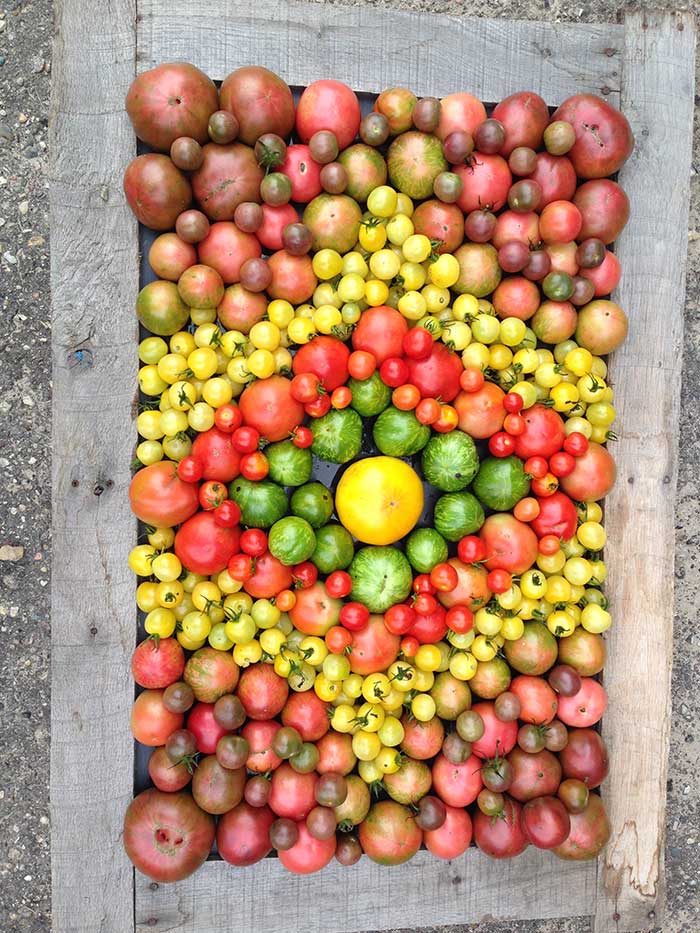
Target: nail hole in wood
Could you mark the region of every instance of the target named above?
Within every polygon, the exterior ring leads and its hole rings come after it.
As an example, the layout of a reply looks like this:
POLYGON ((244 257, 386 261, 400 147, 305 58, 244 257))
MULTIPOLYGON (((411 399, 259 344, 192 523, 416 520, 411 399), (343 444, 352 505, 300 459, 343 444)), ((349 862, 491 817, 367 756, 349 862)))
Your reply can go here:
POLYGON ((663 484, 666 485, 670 484, 671 480, 671 477, 667 475, 666 474, 663 478, 663 484))
POLYGON ((77 479, 73 479, 71 482, 71 486, 76 489, 79 485, 79 481, 77 479))
POLYGON ((634 476, 629 476, 627 480, 628 484, 633 485, 635 481, 635 480, 634 476))
POLYGON ((98 631, 97 627, 93 625, 90 629, 90 633, 93 637, 94 636, 96 635, 98 631))
POLYGON ((151 882, 149 885, 149 890, 154 891, 158 890, 159 886, 159 884, 155 882, 151 882))
POLYGON ((104 491, 104 487, 100 484, 96 484, 93 489, 93 494, 98 497, 101 496, 104 491))
POLYGON ((108 479, 105 483, 105 487, 108 489, 112 488, 114 484, 114 482, 110 479, 108 479))
POLYGON ((615 922, 619 921, 621 917, 621 916, 617 911, 613 913, 612 918, 615 922))
POLYGON ((153 917, 150 917, 146 922, 147 926, 154 927, 156 926, 158 922, 157 918, 153 917))
POLYGON ((608 57, 612 57, 618 53, 618 51, 616 48, 608 47, 604 49, 603 50, 603 54, 607 56, 608 57))

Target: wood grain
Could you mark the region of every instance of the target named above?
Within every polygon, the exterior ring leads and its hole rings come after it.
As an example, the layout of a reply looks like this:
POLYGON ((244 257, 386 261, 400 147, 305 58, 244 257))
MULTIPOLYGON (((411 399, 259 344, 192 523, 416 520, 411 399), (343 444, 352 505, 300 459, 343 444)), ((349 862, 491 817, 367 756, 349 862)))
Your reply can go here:
POLYGON ((128 933, 133 927, 133 870, 120 845, 123 816, 133 788, 133 742, 128 728, 133 693, 128 660, 135 640, 134 583, 126 561, 137 531, 128 506, 129 465, 135 436, 132 408, 135 392, 137 327, 133 308, 138 285, 137 227, 122 195, 122 172, 135 151, 135 139, 123 108, 124 95, 135 73, 135 3, 131 0, 93 0, 88 13, 82 0, 57 1, 50 125, 52 158, 50 202, 52 231, 53 407, 52 737, 51 772, 53 929, 57 931, 128 933))
POLYGON ((232 901, 236 897, 235 926, 242 933, 286 933, 293 929, 329 933, 479 922, 487 919, 546 918, 589 914, 595 890, 595 863, 557 862, 550 854, 531 848, 517 858, 496 863, 473 848, 460 858, 445 863, 423 850, 403 866, 378 866, 366 857, 350 869, 333 862, 319 874, 304 877, 287 874, 277 859, 266 859, 248 868, 235 868, 222 861, 209 862, 186 881, 173 885, 156 885, 136 873, 136 930, 145 933, 153 930, 183 933, 210 933, 230 929, 232 901), (256 892, 274 891, 274 898, 256 896, 256 892))
POLYGON ((456 90, 468 90, 491 103, 522 89, 536 90, 552 105, 577 92, 588 91, 605 95, 615 103, 618 94, 622 27, 610 24, 575 25, 466 18, 375 8, 300 3, 289 0, 197 0, 139 0, 138 69, 143 71, 165 60, 191 60, 217 81, 242 64, 262 64, 285 76, 288 83, 301 86, 330 75, 356 89, 376 94, 388 86, 405 85, 420 95, 444 95, 456 90))
POLYGON ((602 726, 611 754, 610 776, 603 789, 613 825, 613 836, 601 861, 595 923, 596 933, 644 930, 662 925, 663 857, 673 635, 674 527, 690 169, 694 95, 695 24, 692 15, 640 12, 626 16, 621 107, 632 124, 637 148, 619 176, 632 204, 630 221, 616 248, 624 272, 616 299, 629 315, 630 333, 622 348, 613 355, 610 366, 621 437, 614 450, 618 469, 618 482, 606 502, 607 558, 614 623, 608 638, 609 655, 604 675, 610 702, 602 726), (659 171, 659 153, 664 153, 663 170, 659 171))

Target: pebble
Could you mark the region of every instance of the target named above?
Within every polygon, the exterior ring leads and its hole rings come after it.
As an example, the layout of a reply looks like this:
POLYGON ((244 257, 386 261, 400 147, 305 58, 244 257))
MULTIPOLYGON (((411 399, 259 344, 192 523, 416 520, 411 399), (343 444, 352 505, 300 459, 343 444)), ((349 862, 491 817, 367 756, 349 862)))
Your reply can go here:
POLYGON ((28 120, 28 118, 26 114, 22 113, 20 113, 18 117, 18 120, 20 124, 25 124, 28 120))
POLYGON ((21 560, 24 555, 24 546, 1 545, 0 548, 0 561, 6 561, 15 562, 21 560))
POLYGON ((7 251, 3 254, 3 258, 8 264, 12 265, 17 263, 16 257, 7 251))
POLYGON ((29 209, 29 201, 21 201, 18 206, 19 213, 24 216, 28 213, 29 209))
POLYGON ((0 123, 0 138, 10 140, 13 138, 13 132, 11 127, 4 123, 0 123))

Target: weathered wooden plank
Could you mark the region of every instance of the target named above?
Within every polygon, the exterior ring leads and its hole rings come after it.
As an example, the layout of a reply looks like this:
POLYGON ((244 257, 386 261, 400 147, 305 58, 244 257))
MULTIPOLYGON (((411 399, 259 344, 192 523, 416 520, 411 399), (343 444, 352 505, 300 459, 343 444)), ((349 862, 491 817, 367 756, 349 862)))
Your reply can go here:
POLYGON ((622 106, 635 132, 637 149, 619 176, 632 204, 631 219, 616 248, 624 272, 616 298, 630 317, 630 337, 611 359, 610 375, 614 385, 622 440, 615 448, 619 482, 606 501, 606 524, 610 545, 606 552, 615 622, 609 634, 609 657, 604 675, 610 701, 602 727, 611 752, 611 774, 603 789, 613 825, 613 836, 600 865, 595 928, 598 933, 633 931, 659 926, 663 902, 663 855, 673 636, 674 524, 690 169, 694 97, 695 26, 692 15, 639 12, 626 16, 622 82, 622 106), (658 172, 658 153, 664 152, 664 171, 658 172))
POLYGON ((158 885, 136 872, 136 931, 177 931, 181 933, 213 933, 231 928, 231 905, 235 896, 235 928, 243 933, 288 933, 289 929, 322 930, 327 933, 468 923, 489 919, 522 919, 588 915, 595 893, 595 863, 558 862, 548 853, 531 848, 514 860, 495 863, 473 848, 460 858, 444 863, 424 850, 405 865, 390 868, 374 864, 365 857, 350 869, 334 863, 313 876, 290 876, 276 859, 266 859, 246 869, 234 868, 224 862, 209 862, 187 880, 174 885, 158 885), (259 897, 263 891, 275 891, 275 898, 259 897))
POLYGON ((289 0, 200 0, 196 5, 186 0, 139 0, 138 69, 143 71, 165 60, 191 60, 217 81, 242 64, 262 64, 283 75, 291 85, 302 85, 330 75, 358 90, 376 93, 391 85, 405 85, 420 95, 444 95, 456 90, 469 90, 487 101, 497 101, 515 90, 535 89, 553 105, 575 92, 586 91, 607 95, 615 102, 618 94, 622 27, 609 24, 574 25, 466 18, 375 8, 300 3, 289 0))
POLYGON ((50 124, 52 161, 51 176, 53 355, 52 763, 51 767, 53 930, 83 933, 133 931, 133 870, 121 847, 121 825, 133 786, 133 745, 128 726, 133 693, 128 660, 135 640, 134 583, 126 562, 137 532, 128 507, 129 464, 134 440, 132 408, 136 371, 137 330, 133 307, 138 285, 137 227, 122 196, 121 181, 125 165, 135 153, 135 139, 123 109, 124 95, 135 73, 135 0, 94 0, 88 12, 81 0, 59 0, 56 6, 56 30, 50 124))

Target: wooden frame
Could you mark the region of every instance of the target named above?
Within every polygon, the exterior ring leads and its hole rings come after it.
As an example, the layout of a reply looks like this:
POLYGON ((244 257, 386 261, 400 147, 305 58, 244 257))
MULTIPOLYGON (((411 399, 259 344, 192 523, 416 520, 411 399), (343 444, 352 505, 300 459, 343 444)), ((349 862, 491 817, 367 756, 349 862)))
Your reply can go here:
POLYGON ((462 19, 368 8, 300 4, 286 0, 91 0, 58 0, 51 119, 52 152, 53 424, 52 830, 54 930, 61 931, 141 931, 161 929, 206 933, 227 929, 234 898, 238 929, 272 933, 291 927, 345 931, 504 919, 593 915, 596 933, 642 930, 659 924, 663 903, 663 848, 672 647, 674 507, 692 118, 695 30, 690 14, 632 13, 622 25, 572 25, 462 19), (128 661, 135 642, 134 583, 126 561, 136 530, 126 499, 134 434, 137 325, 132 310, 138 287, 138 228, 122 197, 121 178, 137 146, 122 104, 135 72, 176 59, 192 61, 217 80, 242 63, 268 64, 295 85, 330 75, 368 93, 402 83, 425 95, 467 88, 488 102, 529 87, 554 104, 576 91, 593 91, 622 106, 634 128, 638 147, 620 178, 632 201, 632 218, 617 247, 624 271, 617 298, 630 315, 631 336, 610 362, 622 435, 616 449, 619 481, 606 502, 610 574, 608 589, 616 616, 605 673, 610 702, 603 729, 612 754, 611 775, 603 789, 613 823, 613 838, 599 863, 564 863, 532 848, 517 860, 495 866, 475 850, 448 864, 420 855, 406 866, 384 870, 364 859, 350 871, 330 867, 311 879, 288 876, 275 859, 241 871, 213 861, 180 885, 160 886, 134 872, 121 847, 122 818, 133 788, 133 747, 127 724, 133 693, 128 661), (273 887, 283 896, 284 914, 253 894, 273 887), (665 168, 659 173, 655 154, 663 149, 665 168), (323 902, 333 903, 332 919, 321 911, 323 902))

